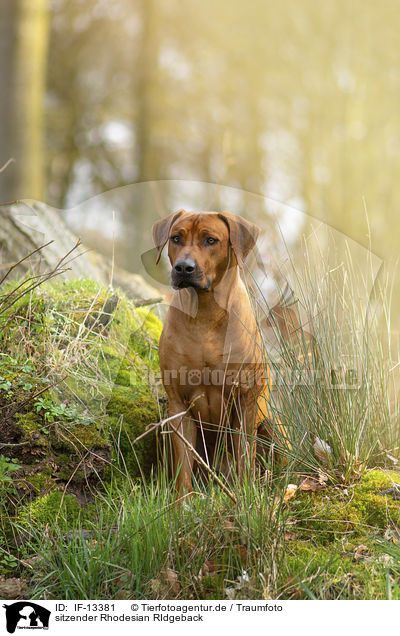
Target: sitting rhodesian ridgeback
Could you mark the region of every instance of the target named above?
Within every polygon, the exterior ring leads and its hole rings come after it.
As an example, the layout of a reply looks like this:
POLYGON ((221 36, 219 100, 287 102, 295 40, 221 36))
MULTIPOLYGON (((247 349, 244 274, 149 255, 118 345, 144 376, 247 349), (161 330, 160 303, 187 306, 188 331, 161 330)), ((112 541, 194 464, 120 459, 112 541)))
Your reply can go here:
MULTIPOLYGON (((261 417, 265 418, 268 407, 268 386, 259 333, 247 292, 239 272, 244 260, 255 245, 260 229, 240 216, 227 212, 188 212, 180 210, 155 223, 153 230, 154 243, 158 251, 157 264, 164 248, 168 243, 168 255, 172 267, 171 280, 175 292, 166 318, 159 346, 159 356, 163 382, 169 400, 169 417, 185 412, 181 420, 171 422, 194 449, 199 437, 206 447, 211 437, 220 434, 222 430, 231 429, 234 461, 239 479, 243 478, 245 466, 254 467, 256 430, 261 417)), ((178 495, 192 490, 193 455, 180 437, 172 432, 175 472, 178 495)))

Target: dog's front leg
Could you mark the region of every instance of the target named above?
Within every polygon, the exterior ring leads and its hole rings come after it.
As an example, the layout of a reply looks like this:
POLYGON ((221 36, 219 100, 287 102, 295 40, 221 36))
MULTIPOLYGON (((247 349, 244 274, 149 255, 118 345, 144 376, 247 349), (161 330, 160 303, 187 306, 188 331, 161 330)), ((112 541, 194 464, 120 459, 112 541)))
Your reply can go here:
MULTIPOLYGON (((194 458, 188 446, 174 431, 175 428, 194 449, 196 447, 197 427, 190 415, 186 415, 181 419, 177 418, 171 422, 172 438, 174 457, 174 472, 176 479, 176 486, 177 496, 181 497, 185 492, 188 493, 192 491, 192 477, 194 458)), ((169 407, 170 417, 185 410, 185 406, 175 403, 169 407)))

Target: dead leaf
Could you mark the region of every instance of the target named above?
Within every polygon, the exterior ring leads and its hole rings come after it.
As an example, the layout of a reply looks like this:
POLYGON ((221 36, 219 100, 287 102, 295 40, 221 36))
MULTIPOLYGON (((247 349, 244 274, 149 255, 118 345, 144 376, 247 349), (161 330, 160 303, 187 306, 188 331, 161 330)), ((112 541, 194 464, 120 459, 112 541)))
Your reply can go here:
POLYGON ((181 586, 179 580, 178 573, 171 569, 167 567, 167 568, 162 569, 156 578, 151 579, 150 584, 152 591, 159 596, 163 598, 169 598, 172 592, 174 596, 178 596, 181 590, 181 586))
POLYGON ((336 477, 338 481, 344 484, 346 483, 346 479, 344 474, 338 469, 335 469, 334 472, 336 477))
POLYGON ((294 532, 287 530, 285 530, 284 533, 284 540, 287 541, 292 540, 296 540, 300 537, 299 533, 294 532))
POLYGON ((179 594, 181 588, 179 580, 178 573, 173 570, 169 568, 164 568, 160 573, 161 576, 165 576, 167 581, 171 588, 171 589, 175 595, 179 594))
POLYGON ((318 473, 318 480, 321 485, 327 483, 329 480, 329 475, 325 473, 321 470, 319 468, 318 473))
POLYGON ((135 596, 133 591, 128 588, 121 588, 114 592, 113 597, 116 600, 130 600, 135 599, 135 596))
POLYGON ((243 564, 245 564, 247 561, 247 550, 245 546, 241 545, 235 545, 233 546, 235 550, 239 555, 242 563, 243 564))
POLYGON ((303 479, 300 485, 300 491, 307 492, 316 492, 324 488, 324 485, 319 482, 320 481, 315 478, 309 477, 305 477, 307 478, 303 479))
POLYGON ((385 530, 384 536, 385 540, 390 541, 392 541, 395 545, 399 545, 400 541, 400 531, 398 527, 394 524, 392 524, 392 526, 387 527, 386 532, 385 530))
POLYGON ((229 601, 230 600, 234 600, 235 595, 235 591, 236 591, 234 587, 228 587, 224 589, 225 594, 229 601))
POLYGON ((217 572, 217 565, 215 561, 207 560, 201 567, 198 574, 198 579, 201 580, 202 578, 215 575, 217 572))
POLYGON ((302 596, 303 591, 302 590, 298 583, 298 581, 296 577, 292 575, 289 575, 286 580, 286 592, 290 593, 292 599, 300 599, 302 596))
POLYGON ((224 589, 226 595, 228 599, 233 600, 235 597, 237 591, 241 591, 243 595, 243 593, 250 593, 252 589, 250 578, 246 570, 242 570, 241 575, 237 576, 235 581, 227 581, 225 582, 233 583, 234 587, 228 587, 224 589))
POLYGON ((248 574, 246 570, 242 570, 241 575, 237 576, 236 582, 235 583, 236 589, 240 590, 242 589, 246 589, 250 587, 250 579, 248 574))
POLYGON ((386 457, 391 463, 395 465, 398 464, 399 459, 393 456, 388 453, 386 453, 386 457))
POLYGON ((369 551, 368 547, 362 544, 355 549, 354 555, 354 559, 357 561, 362 559, 366 557, 369 551))
POLYGON ((283 500, 284 503, 286 503, 296 496, 297 489, 298 491, 298 486, 294 484, 288 484, 283 500))

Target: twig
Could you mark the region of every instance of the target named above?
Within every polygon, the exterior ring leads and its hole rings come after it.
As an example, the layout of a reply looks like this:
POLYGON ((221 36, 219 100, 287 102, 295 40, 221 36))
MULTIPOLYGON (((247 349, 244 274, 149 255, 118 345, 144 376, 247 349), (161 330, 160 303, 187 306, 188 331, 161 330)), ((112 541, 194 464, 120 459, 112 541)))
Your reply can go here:
POLYGON ((0 173, 1 173, 7 169, 7 168, 10 164, 15 162, 15 159, 13 158, 9 158, 6 163, 0 168, 0 173))
POLYGON ((38 274, 34 276, 29 276, 23 279, 17 286, 12 288, 10 292, 1 296, 0 295, 1 303, 4 304, 7 300, 8 298, 12 298, 16 293, 19 289, 20 289, 25 285, 32 282, 43 278, 44 274, 38 274))
POLYGON ((50 240, 49 242, 39 247, 31 252, 26 256, 19 260, 19 261, 12 264, 11 265, 9 269, 0 281, 0 286, 6 278, 7 278, 11 271, 34 254, 40 251, 49 245, 54 242, 54 240, 50 240))
POLYGON ((154 304, 158 304, 166 299, 163 297, 156 297, 158 298, 142 299, 134 301, 133 302, 134 306, 136 307, 140 307, 154 304))
POLYGON ((173 416, 171 416, 157 423, 150 425, 145 432, 144 432, 136 438, 134 439, 132 443, 134 444, 152 432, 156 429, 160 427, 162 427, 167 423, 171 421, 180 417, 182 417, 187 414, 191 407, 191 406, 185 411, 183 411, 173 416))
POLYGON ((78 248, 81 244, 81 240, 79 237, 77 241, 75 244, 64 256, 60 258, 53 271, 56 271, 72 252, 78 248))
POLYGON ((186 410, 162 420, 159 422, 148 426, 147 430, 135 439, 132 443, 134 444, 138 441, 144 437, 149 434, 157 428, 162 427, 167 423, 176 419, 184 416, 188 413, 199 398, 204 396, 202 394, 196 397, 195 397, 186 410))
POLYGON ((1 443, 0 441, 0 447, 17 447, 29 444, 31 443, 31 440, 28 440, 23 442, 17 443, 1 443))
POLYGON ((64 273, 70 269, 68 268, 64 269, 56 269, 45 275, 43 277, 40 281, 33 285, 32 285, 15 298, 4 308, 0 308, 0 314, 5 312, 7 310, 13 305, 22 297, 30 292, 34 289, 42 284, 47 281, 56 276, 64 273))
POLYGON ((15 205, 21 203, 21 201, 17 199, 17 200, 10 201, 8 202, 4 202, 0 203, 0 207, 8 207, 12 205, 15 205))

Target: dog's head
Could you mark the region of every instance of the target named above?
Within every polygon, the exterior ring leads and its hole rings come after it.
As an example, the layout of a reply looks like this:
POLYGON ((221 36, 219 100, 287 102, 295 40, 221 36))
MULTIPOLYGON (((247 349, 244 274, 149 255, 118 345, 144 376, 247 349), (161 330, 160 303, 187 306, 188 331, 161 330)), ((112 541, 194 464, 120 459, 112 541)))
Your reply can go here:
POLYGON ((210 290, 219 283, 227 269, 234 266, 243 264, 243 260, 254 246, 260 231, 258 227, 239 216, 226 211, 220 213, 214 212, 188 212, 180 210, 155 223, 153 227, 153 237, 155 245, 158 250, 157 264, 160 258, 164 246, 168 243, 168 253, 172 268, 171 276, 172 286, 176 289, 191 287, 204 291, 210 290))

